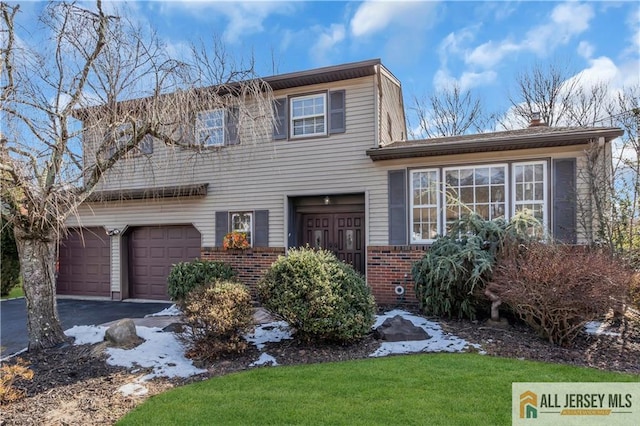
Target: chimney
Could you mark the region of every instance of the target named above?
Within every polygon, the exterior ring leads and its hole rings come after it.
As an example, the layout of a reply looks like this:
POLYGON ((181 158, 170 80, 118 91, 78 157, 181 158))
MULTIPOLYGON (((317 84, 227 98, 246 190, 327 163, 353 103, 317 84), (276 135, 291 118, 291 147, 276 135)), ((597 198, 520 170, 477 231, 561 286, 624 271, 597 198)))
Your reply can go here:
POLYGON ((543 126, 547 125, 541 120, 541 116, 540 112, 532 112, 531 119, 531 121, 529 127, 534 127, 543 126))

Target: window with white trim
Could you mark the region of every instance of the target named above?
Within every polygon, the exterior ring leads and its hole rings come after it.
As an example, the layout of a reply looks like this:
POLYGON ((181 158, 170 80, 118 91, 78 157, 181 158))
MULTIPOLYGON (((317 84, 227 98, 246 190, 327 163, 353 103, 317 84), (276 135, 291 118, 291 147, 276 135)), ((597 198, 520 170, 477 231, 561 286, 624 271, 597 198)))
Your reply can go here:
POLYGON ((540 222, 546 230, 548 223, 548 169, 546 161, 528 161, 509 164, 493 164, 411 170, 409 181, 409 212, 411 243, 432 243, 440 234, 446 234, 452 224, 466 214, 473 212, 488 220, 503 218, 507 220, 515 213, 526 210, 540 222))
POLYGON ((253 227, 253 212, 230 212, 230 232, 241 232, 246 234, 247 240, 252 247, 253 243, 252 241, 253 227))
POLYGON ((444 169, 444 175, 446 196, 445 227, 448 231, 452 224, 471 211, 476 213, 484 219, 491 220, 506 216, 506 165, 493 165, 489 166, 450 168, 444 169))
MULTIPOLYGON (((137 128, 132 123, 128 122, 119 125, 115 128, 114 135, 114 144, 109 147, 108 156, 110 158, 114 155, 118 149, 129 143, 135 138, 137 137, 136 132, 137 128)), ((153 154, 154 143, 154 139, 151 135, 147 134, 139 141, 138 145, 131 149, 123 158, 127 159, 149 154, 153 154)))
POLYGON ((438 170, 434 169, 429 169, 425 170, 415 170, 411 172, 411 192, 410 196, 412 205, 410 213, 411 217, 409 222, 412 224, 411 237, 411 242, 421 242, 434 240, 438 234, 438 219, 439 213, 438 192, 438 170))
POLYGON ((527 211, 541 223, 546 227, 547 194, 546 175, 546 162, 540 160, 539 162, 519 163, 513 165, 513 181, 512 188, 514 204, 514 213, 523 211, 527 211))
POLYGON ((198 112, 196 119, 196 139, 198 144, 205 146, 223 146, 225 143, 225 113, 223 109, 216 109, 214 110, 210 110, 198 112))
POLYGON ((297 137, 320 136, 327 134, 327 110, 326 93, 317 94, 290 98, 290 119, 291 137, 297 137))

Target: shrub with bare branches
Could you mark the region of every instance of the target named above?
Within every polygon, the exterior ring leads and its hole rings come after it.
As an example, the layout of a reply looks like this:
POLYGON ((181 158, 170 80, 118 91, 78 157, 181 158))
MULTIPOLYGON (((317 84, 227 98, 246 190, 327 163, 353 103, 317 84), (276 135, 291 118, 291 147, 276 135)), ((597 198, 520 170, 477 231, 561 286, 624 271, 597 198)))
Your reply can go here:
POLYGON ((187 332, 183 335, 190 347, 187 353, 189 357, 205 360, 212 360, 228 353, 241 353, 246 349, 247 345, 243 335, 251 324, 253 312, 250 293, 245 285, 229 281, 222 281, 209 285, 195 288, 188 294, 184 304, 183 310, 185 317, 187 332))
POLYGON ((492 281, 487 287, 494 293, 542 337, 557 345, 571 345, 575 338, 587 322, 600 318, 612 309, 618 308, 628 292, 632 273, 618 261, 603 251, 562 245, 535 243, 520 245, 519 250, 501 258, 494 272, 492 281))

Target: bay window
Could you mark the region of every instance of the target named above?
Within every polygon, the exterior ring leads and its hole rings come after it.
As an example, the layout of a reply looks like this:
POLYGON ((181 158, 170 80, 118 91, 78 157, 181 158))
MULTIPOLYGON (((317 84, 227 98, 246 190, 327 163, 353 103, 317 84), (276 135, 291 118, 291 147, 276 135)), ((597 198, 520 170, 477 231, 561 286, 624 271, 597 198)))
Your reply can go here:
POLYGON ((487 220, 502 218, 507 220, 517 212, 526 211, 533 216, 545 227, 547 226, 547 188, 548 184, 547 165, 546 161, 532 161, 501 164, 477 165, 413 170, 410 172, 409 193, 410 210, 409 214, 411 243, 429 243, 434 241, 438 235, 446 234, 454 223, 464 215, 473 212, 487 220))

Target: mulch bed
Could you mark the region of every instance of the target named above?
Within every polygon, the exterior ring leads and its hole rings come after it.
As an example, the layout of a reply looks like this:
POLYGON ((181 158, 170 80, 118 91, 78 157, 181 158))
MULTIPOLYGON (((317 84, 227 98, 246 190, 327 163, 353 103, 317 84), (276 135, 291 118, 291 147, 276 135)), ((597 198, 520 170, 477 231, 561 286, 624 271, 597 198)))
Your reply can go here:
MULTIPOLYGON (((0 425, 111 425, 150 396, 183 384, 247 369, 249 364, 258 358, 259 353, 253 346, 242 355, 219 360, 207 366, 208 373, 187 379, 156 379, 145 384, 149 391, 145 396, 123 396, 117 389, 148 373, 145 369, 130 369, 108 366, 99 345, 67 346, 36 353, 26 353, 19 356, 31 365, 35 375, 32 381, 18 380, 15 385, 26 392, 25 399, 0 407, 2 414, 0 425)), ((609 331, 622 333, 619 337, 580 334, 573 348, 561 348, 542 340, 521 324, 513 324, 505 329, 488 326, 482 322, 438 320, 444 330, 474 343, 479 343, 488 355, 544 361, 585 366, 606 370, 640 374, 640 323, 619 319, 612 323, 609 331)), ((313 346, 290 340, 267 344, 264 351, 275 357, 279 365, 288 365, 340 361, 366 358, 381 344, 371 335, 356 344, 347 346, 335 345, 313 346)))

